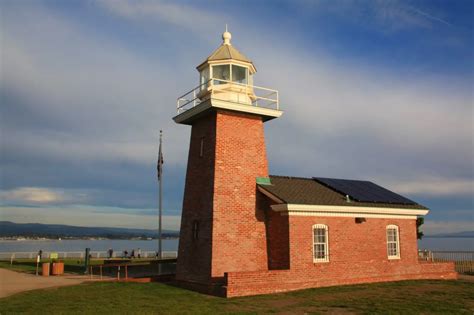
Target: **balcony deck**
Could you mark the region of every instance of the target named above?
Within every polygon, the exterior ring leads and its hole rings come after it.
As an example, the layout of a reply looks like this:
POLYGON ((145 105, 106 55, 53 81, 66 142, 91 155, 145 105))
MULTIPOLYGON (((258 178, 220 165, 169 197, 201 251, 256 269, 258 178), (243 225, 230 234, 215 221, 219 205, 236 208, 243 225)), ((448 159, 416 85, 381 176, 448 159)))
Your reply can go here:
POLYGON ((208 81, 200 85, 181 96, 177 100, 177 115, 173 119, 176 123, 191 124, 193 120, 201 115, 206 111, 219 108, 228 110, 248 113, 262 116, 263 121, 267 121, 281 116, 283 112, 279 109, 279 102, 278 91, 266 88, 245 84, 212 78, 208 81))

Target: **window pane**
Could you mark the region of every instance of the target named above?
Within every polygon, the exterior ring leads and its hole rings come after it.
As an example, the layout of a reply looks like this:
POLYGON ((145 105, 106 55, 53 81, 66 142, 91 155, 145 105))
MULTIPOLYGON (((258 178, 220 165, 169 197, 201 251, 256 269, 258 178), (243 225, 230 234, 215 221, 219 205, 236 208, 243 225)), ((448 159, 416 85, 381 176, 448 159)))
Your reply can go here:
MULTIPOLYGON (((230 65, 220 65, 216 66, 213 66, 213 78, 221 80, 224 80, 229 81, 230 79, 230 65)), ((221 84, 225 82, 223 82, 215 81, 214 84, 221 84)))
POLYGON ((246 72, 247 72, 247 68, 234 65, 232 65, 232 81, 240 83, 245 84, 247 83, 246 72))
POLYGON ((203 85, 209 80, 209 68, 206 68, 202 70, 200 74, 200 78, 201 90, 207 88, 207 85, 203 85))
POLYGON ((317 261, 328 261, 328 245, 327 228, 322 226, 315 226, 313 230, 313 251, 314 259, 317 261))
POLYGON ((398 228, 394 228, 390 227, 392 228, 387 229, 387 252, 389 257, 397 257, 399 256, 398 247, 399 249, 398 238, 398 228))
POLYGON ((323 244, 319 244, 315 246, 317 247, 316 250, 316 258, 322 259, 325 258, 325 245, 323 244))
POLYGON ((396 242, 396 230, 394 229, 388 229, 387 231, 387 235, 388 241, 396 242))

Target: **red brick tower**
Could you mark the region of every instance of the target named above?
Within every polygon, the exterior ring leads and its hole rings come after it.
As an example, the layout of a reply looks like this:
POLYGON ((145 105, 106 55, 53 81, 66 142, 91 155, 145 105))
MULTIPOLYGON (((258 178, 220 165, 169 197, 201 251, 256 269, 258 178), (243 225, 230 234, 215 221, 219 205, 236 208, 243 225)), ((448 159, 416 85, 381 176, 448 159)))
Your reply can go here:
POLYGON ((268 174, 263 123, 282 114, 279 108, 277 91, 253 86, 253 76, 256 70, 252 62, 230 44, 231 34, 226 31, 223 35, 223 44, 203 62, 197 68, 200 73, 200 85, 178 99, 178 115, 173 118, 175 122, 192 126, 183 204, 177 268, 177 280, 199 290, 211 290, 221 284, 225 272, 267 270, 266 241, 264 213, 256 208, 256 181, 266 181, 268 174))

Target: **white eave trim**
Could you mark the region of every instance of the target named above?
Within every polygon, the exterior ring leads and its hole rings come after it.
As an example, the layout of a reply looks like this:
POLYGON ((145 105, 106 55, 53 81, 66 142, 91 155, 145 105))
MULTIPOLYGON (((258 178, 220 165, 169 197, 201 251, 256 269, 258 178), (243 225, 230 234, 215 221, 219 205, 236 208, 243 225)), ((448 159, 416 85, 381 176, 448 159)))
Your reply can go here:
POLYGON ((316 205, 296 204, 278 204, 271 206, 272 210, 279 212, 288 213, 289 215, 293 214, 300 215, 318 215, 326 213, 329 214, 340 215, 344 214, 352 216, 356 214, 359 215, 378 215, 401 216, 405 217, 410 216, 424 216, 430 211, 426 209, 389 208, 375 207, 343 206, 316 205))

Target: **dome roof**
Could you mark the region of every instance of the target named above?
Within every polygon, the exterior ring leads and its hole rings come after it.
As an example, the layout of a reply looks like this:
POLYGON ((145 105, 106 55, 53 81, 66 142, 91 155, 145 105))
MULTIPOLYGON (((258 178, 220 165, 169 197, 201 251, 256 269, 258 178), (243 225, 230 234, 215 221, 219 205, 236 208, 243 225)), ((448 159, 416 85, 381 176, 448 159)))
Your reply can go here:
POLYGON ((203 65, 212 61, 218 61, 229 60, 231 59, 251 64, 254 68, 253 62, 243 54, 234 47, 230 42, 231 37, 231 33, 227 31, 222 34, 223 42, 220 47, 219 47, 204 61, 196 68, 200 69, 203 65))

